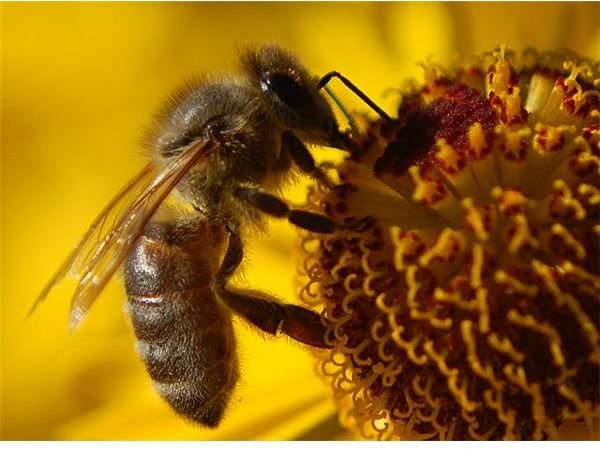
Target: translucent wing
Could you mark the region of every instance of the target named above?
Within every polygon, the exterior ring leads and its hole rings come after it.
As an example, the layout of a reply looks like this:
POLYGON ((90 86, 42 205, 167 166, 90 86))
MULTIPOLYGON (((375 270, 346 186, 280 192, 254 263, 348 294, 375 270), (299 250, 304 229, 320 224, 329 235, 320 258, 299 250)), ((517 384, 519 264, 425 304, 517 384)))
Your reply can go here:
POLYGON ((183 150, 181 154, 168 165, 160 166, 151 162, 140 171, 114 198, 98 216, 82 239, 41 293, 32 307, 31 312, 45 299, 52 288, 64 278, 80 280, 72 297, 70 316, 70 327, 75 328, 85 315, 91 305, 122 262, 154 213, 163 201, 183 177, 202 157, 211 145, 207 140, 193 143, 183 150))

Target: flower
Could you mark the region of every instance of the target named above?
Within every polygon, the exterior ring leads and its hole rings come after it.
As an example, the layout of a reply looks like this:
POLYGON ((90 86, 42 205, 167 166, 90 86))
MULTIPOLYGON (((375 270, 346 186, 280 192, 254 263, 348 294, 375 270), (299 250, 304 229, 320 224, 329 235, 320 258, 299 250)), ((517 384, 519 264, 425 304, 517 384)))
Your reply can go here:
POLYGON ((355 137, 356 150, 332 171, 340 182, 332 192, 313 188, 307 200, 313 209, 327 214, 342 225, 333 235, 306 234, 302 242, 305 283, 301 295, 306 304, 321 305, 332 354, 322 357, 321 372, 331 384, 343 424, 368 438, 441 439, 533 439, 558 438, 563 422, 580 421, 589 433, 598 433, 600 393, 600 269, 599 262, 600 214, 599 97, 600 64, 568 52, 508 52, 503 48, 447 70, 430 62, 424 64, 425 84, 405 86, 395 121, 360 119, 367 135, 355 137))
MULTIPOLYGON (((445 62, 453 53, 475 54, 501 41, 517 49, 531 44, 543 49, 565 45, 590 56, 600 53, 596 3, 365 2, 333 3, 124 3, 3 3, 2 7, 2 151, 2 353, 0 395, 0 434, 3 439, 265 439, 338 438, 337 413, 328 388, 315 374, 310 353, 281 339, 266 340, 241 322, 236 324, 242 370, 239 384, 221 426, 216 430, 202 429, 178 418, 155 391, 134 347, 134 334, 122 307, 125 295, 119 279, 109 284, 78 331, 67 333, 69 286, 62 286, 33 317, 23 320, 34 299, 103 206, 144 163, 138 143, 149 118, 171 91, 188 77, 216 71, 235 71, 236 48, 249 43, 259 44, 271 40, 297 53, 310 72, 318 75, 334 69, 344 73, 385 108, 387 104, 380 91, 393 80, 419 74, 415 63, 430 54, 445 62)), ((296 234, 291 226, 273 221, 267 234, 248 243, 248 264, 238 285, 268 291, 292 302, 298 301, 293 279, 296 270, 290 259, 296 234)), ((365 108, 337 84, 331 86, 348 108, 365 108)), ((301 182, 286 192, 285 198, 300 204, 307 194, 301 182)))

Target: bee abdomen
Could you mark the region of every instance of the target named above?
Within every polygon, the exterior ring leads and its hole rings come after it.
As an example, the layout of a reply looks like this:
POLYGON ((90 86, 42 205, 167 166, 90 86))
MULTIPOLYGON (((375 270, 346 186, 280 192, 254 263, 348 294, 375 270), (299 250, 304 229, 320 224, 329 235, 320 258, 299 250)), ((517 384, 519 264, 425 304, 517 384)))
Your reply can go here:
POLYGON ((206 239, 205 223, 201 221, 198 225, 201 234, 190 234, 186 240, 173 241, 173 234, 181 228, 181 224, 153 224, 136 243, 125 264, 125 278, 129 301, 129 309, 138 342, 137 347, 158 392, 178 412, 188 418, 209 426, 216 426, 220 421, 238 377, 235 341, 229 312, 219 304, 209 286, 212 275, 211 267, 212 249, 209 244, 204 246, 206 239), (157 236, 157 226, 162 227, 163 233, 157 236))
POLYGON ((230 394, 237 381, 237 372, 231 372, 229 367, 223 364, 219 364, 212 369, 222 380, 219 388, 219 392, 209 394, 206 390, 204 380, 172 382, 154 382, 155 388, 169 403, 174 409, 189 418, 195 421, 211 427, 216 427, 219 423, 222 417, 228 402, 230 394))
POLYGON ((165 297, 145 297, 135 295, 128 290, 128 300, 129 298, 128 310, 134 326, 137 338, 141 340, 148 340, 150 341, 160 339, 167 334, 169 329, 176 320, 174 308, 169 308, 164 305, 165 297))

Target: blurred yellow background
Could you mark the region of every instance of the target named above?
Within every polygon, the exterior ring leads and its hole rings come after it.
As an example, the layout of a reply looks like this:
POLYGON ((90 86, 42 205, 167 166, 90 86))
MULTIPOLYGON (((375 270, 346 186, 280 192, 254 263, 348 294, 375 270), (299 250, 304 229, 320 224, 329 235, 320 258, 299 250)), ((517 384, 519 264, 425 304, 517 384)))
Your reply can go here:
MULTIPOLYGON (((194 74, 217 70, 236 70, 236 49, 243 44, 275 41, 298 53, 307 67, 317 75, 336 68, 392 111, 393 99, 383 100, 382 92, 407 77, 420 77, 418 63, 433 54, 435 61, 446 62, 456 53, 469 54, 492 50, 502 42, 512 49, 569 47, 597 60, 600 51, 598 3, 498 3, 440 4, 436 3, 176 4, 112 3, 90 4, 1 4, 1 66, 2 300, 0 433, 3 439, 248 439, 334 438, 339 432, 327 387, 314 374, 312 355, 284 340, 263 340, 241 323, 237 326, 243 377, 221 428, 209 431, 189 425, 176 417, 154 392, 133 347, 133 335, 123 310, 124 294, 120 282, 111 282, 79 330, 67 334, 68 286, 57 289, 31 319, 24 319, 32 301, 103 205, 143 164, 139 139, 154 110, 175 86, 194 74)), ((271 233, 257 240, 250 249, 244 282, 288 299, 295 299, 293 253, 294 233, 286 224, 275 223, 271 233)), ((333 88, 352 109, 363 107, 338 84, 333 88)), ((291 192, 293 200, 301 201, 303 188, 297 185, 291 192)))

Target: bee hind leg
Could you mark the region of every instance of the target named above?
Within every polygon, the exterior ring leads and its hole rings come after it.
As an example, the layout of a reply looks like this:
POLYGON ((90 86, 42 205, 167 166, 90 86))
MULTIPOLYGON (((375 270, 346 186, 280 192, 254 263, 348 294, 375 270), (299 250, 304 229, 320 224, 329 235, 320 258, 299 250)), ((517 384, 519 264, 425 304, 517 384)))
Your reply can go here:
POLYGON ((234 312, 261 330, 275 336, 283 333, 297 341, 315 347, 326 348, 331 347, 325 343, 325 326, 321 323, 320 316, 313 311, 296 305, 282 303, 277 299, 267 294, 257 291, 232 288, 227 286, 229 278, 235 271, 243 259, 243 245, 238 233, 231 232, 227 252, 213 282, 213 289, 217 296, 234 312))

